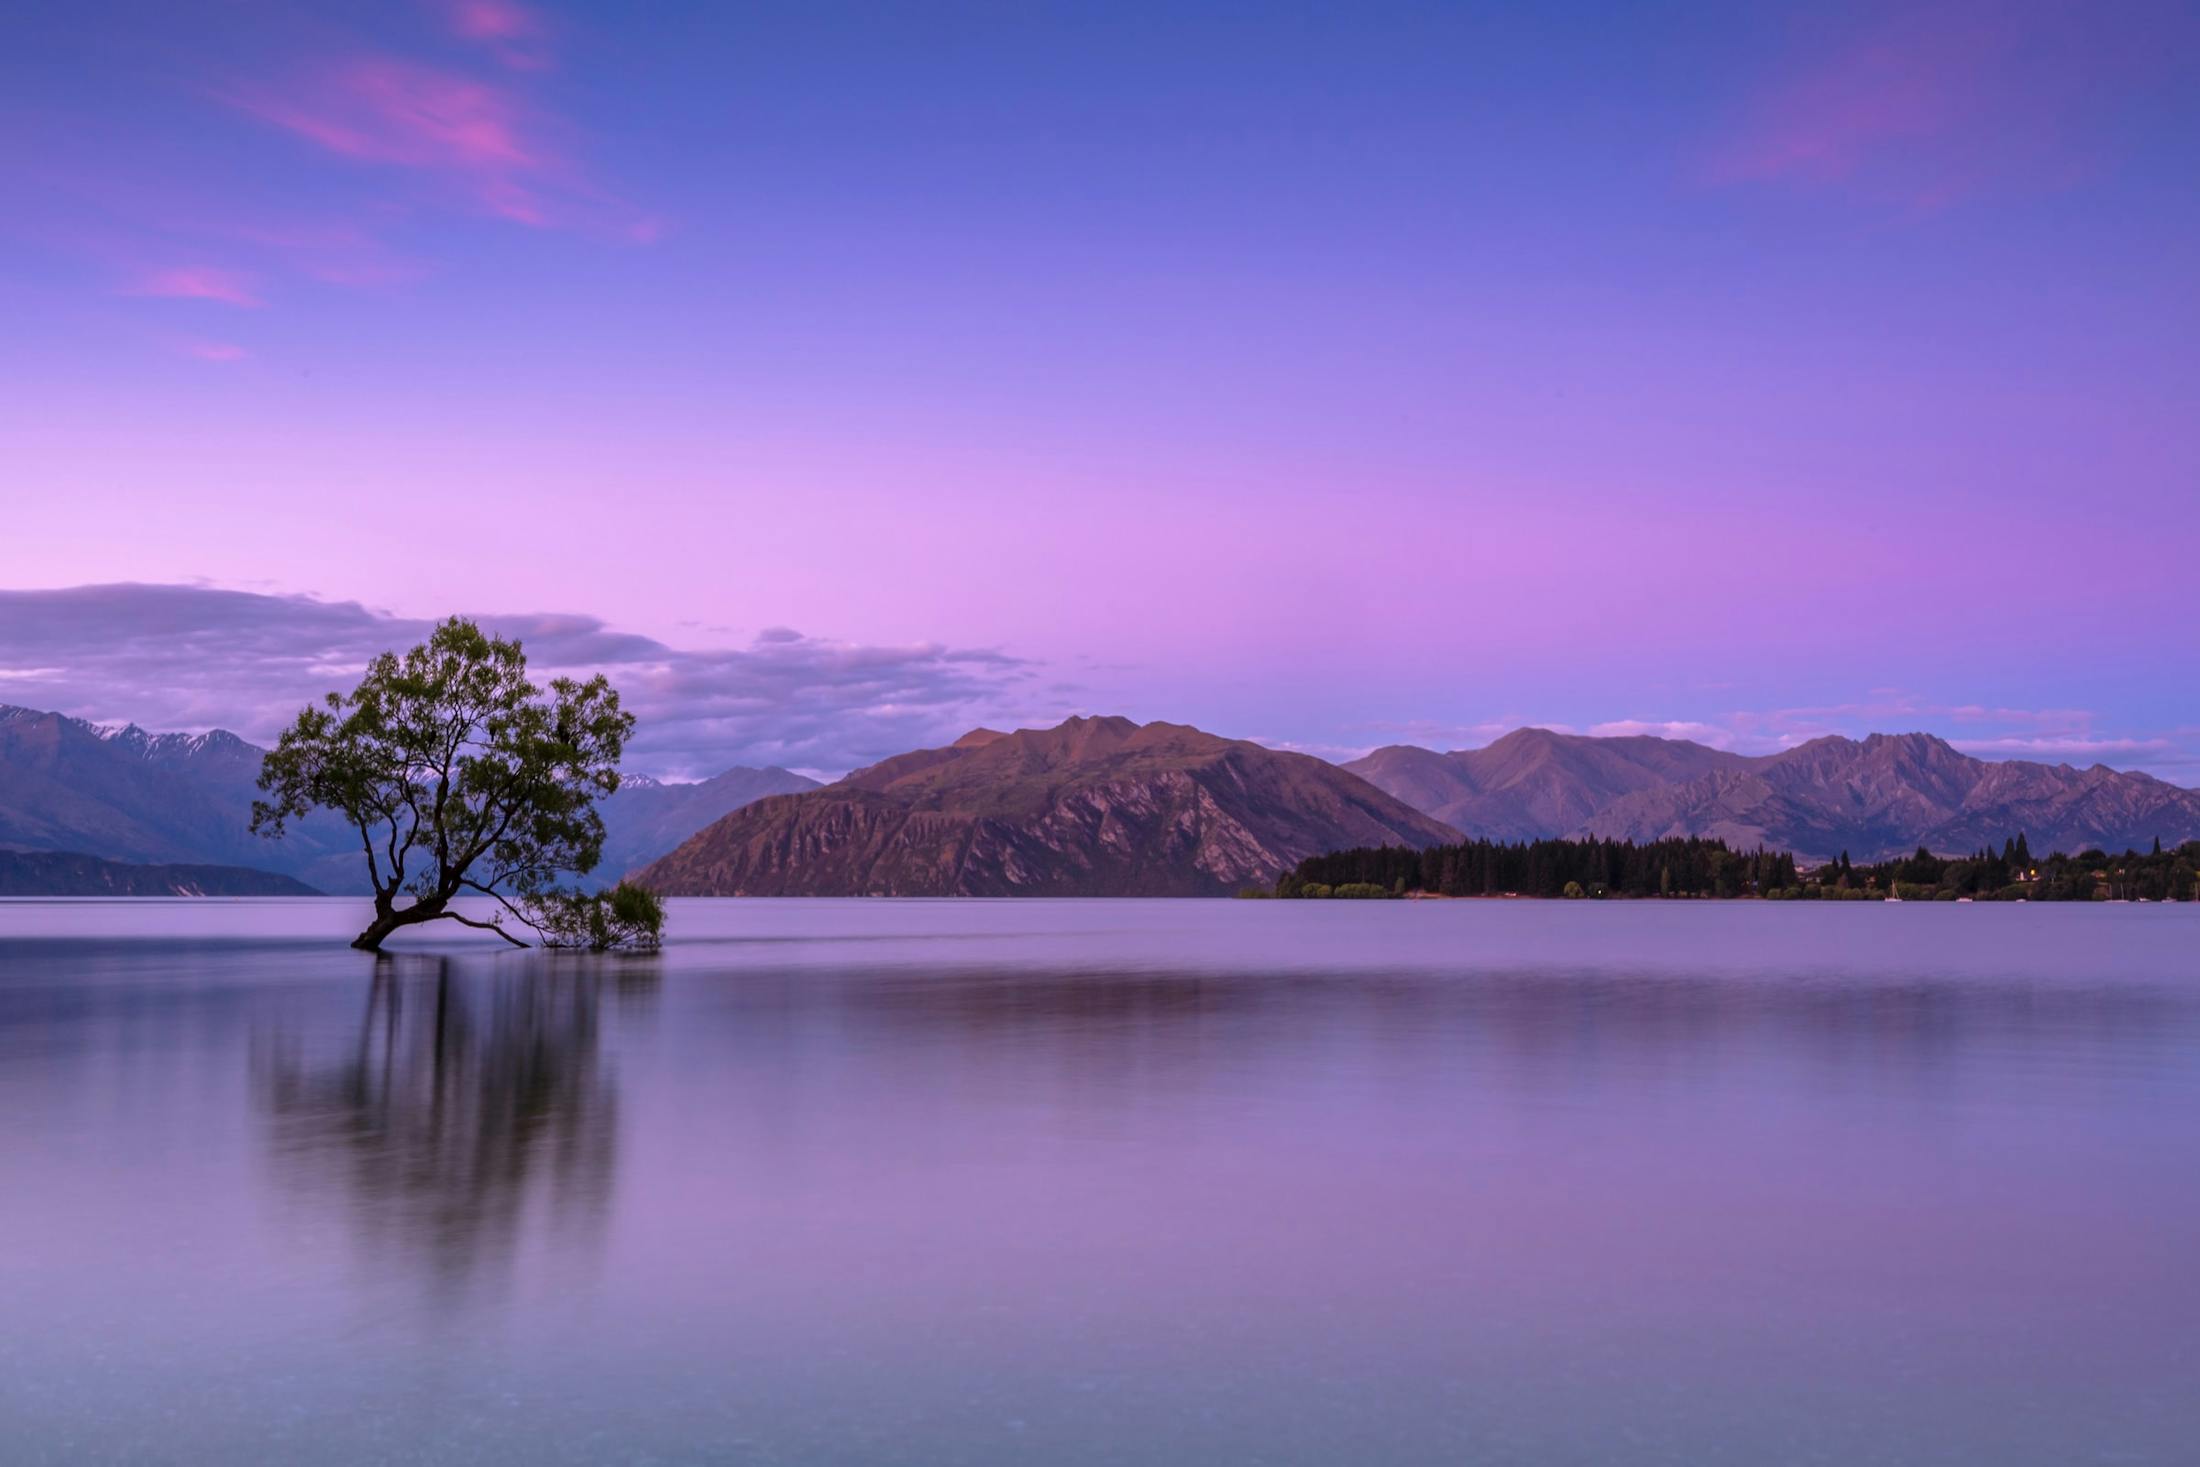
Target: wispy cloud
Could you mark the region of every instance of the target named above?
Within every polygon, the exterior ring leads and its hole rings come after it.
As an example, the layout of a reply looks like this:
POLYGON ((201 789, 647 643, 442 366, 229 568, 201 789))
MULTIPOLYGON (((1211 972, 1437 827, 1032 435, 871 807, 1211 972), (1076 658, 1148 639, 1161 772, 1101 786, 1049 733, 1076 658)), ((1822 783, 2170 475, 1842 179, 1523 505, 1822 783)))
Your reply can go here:
POLYGON ((1249 735, 1249 741, 1280 752, 1304 754, 1333 763, 1344 764, 1363 757, 1372 752, 1376 746, 1300 740, 1261 734, 1249 735))
POLYGON ((1364 731, 1372 737, 1373 745, 1408 744, 1444 751, 1479 748, 1521 727, 1533 727, 1568 734, 1581 731, 1569 723, 1523 715, 1503 714, 1470 722, 1446 722, 1430 720, 1373 721, 1352 726, 1355 732, 1364 731))
POLYGON ((1595 724, 1587 730, 1594 737, 1637 737, 1641 736, 1692 741, 1723 749, 1730 746, 1734 738, 1733 730, 1716 724, 1685 720, 1652 720, 1626 719, 1595 724))
POLYGON ((542 141, 522 102, 505 86, 389 56, 365 56, 306 72, 280 83, 247 85, 224 93, 232 106, 329 152, 351 160, 426 173, 451 182, 489 212, 533 226, 550 222, 539 194, 541 181, 562 174, 564 167, 542 141))
MULTIPOLYGON (((538 679, 562 672, 606 671, 640 721, 629 767, 671 778, 708 775, 736 764, 775 764, 830 775, 912 748, 948 742, 974 725, 1053 721, 1060 696, 1034 687, 1033 665, 997 649, 847 643, 776 627, 735 648, 685 649, 614 629, 596 617, 561 612, 480 616, 489 629, 522 639, 538 679)), ((10 701, 104 721, 132 721, 160 730, 224 728, 266 742, 308 701, 350 684, 370 657, 421 640, 430 624, 345 602, 187 585, 115 584, 54 590, 0 591, 0 677, 10 701)))
POLYGON ((548 27, 540 13, 513 0, 439 0, 439 7, 452 32, 463 39, 485 45, 503 64, 518 70, 542 70, 551 64, 548 27))
POLYGON ((243 12, 203 28, 202 44, 165 46, 157 53, 169 70, 156 90, 197 114, 175 121, 157 149, 121 130, 144 119, 69 113, 60 102, 46 124, 63 143, 11 162, 10 174, 35 192, 36 216, 13 231, 81 259, 104 290, 138 300, 193 301, 237 308, 308 309, 322 294, 314 286, 384 291, 437 274, 460 255, 437 237, 453 216, 486 217, 536 229, 570 232, 622 247, 649 246, 665 234, 665 219, 628 200, 588 162, 588 129, 572 111, 573 93, 550 73, 566 28, 520 0, 421 0, 352 25, 327 14, 254 27, 243 12), (267 148, 267 169, 237 167, 239 130, 294 144, 267 148))
POLYGON ((145 271, 124 289, 127 295, 206 301, 247 308, 259 307, 264 303, 244 275, 237 271, 207 266, 172 266, 145 271))
POLYGON ((226 216, 190 225, 193 231, 270 260, 272 266, 325 284, 366 289, 406 284, 431 273, 426 263, 406 256, 359 224, 336 221, 270 223, 226 216))
POLYGON ((1809 45, 1808 54, 1764 79, 1740 107, 1725 137, 1709 150, 1698 171, 1711 184, 1769 186, 1841 193, 1892 205, 1932 210, 1991 189, 2063 186, 2095 165, 2100 118, 2139 86, 2161 77, 2170 37, 2190 30, 2190 17, 2157 0, 2090 6, 2062 0, 1939 0, 1887 11, 1858 8, 1846 35, 1809 45))
POLYGON ((1949 742, 1969 753, 2042 761, 2096 762, 2114 759, 2177 763, 2189 762, 2168 738, 2097 737, 2038 737, 2008 736, 1982 739, 1954 738, 1949 742))
POLYGON ((246 359, 250 355, 245 348, 234 343, 208 340, 179 342, 177 349, 185 355, 201 361, 217 364, 232 364, 246 359))
POLYGON ((1755 102, 1749 122, 1713 163, 1713 177, 1729 182, 1802 181, 1821 183, 1847 180, 1889 150, 1939 141, 1974 110, 1992 50, 1992 32, 1943 24, 1918 34, 1892 28, 1867 37, 1768 88, 1755 102))

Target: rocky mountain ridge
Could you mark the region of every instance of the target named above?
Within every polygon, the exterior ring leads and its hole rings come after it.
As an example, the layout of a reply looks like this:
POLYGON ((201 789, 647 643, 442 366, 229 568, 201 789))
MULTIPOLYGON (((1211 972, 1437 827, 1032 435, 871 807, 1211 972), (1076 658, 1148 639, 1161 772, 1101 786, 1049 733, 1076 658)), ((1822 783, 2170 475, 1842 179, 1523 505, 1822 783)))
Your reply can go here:
MULTIPOLYGON (((1341 768, 1180 725, 1085 717, 1046 730, 974 730, 952 744, 890 757, 829 787, 782 769, 738 769, 689 785, 635 777, 602 806, 608 834, 601 877, 643 868, 688 890, 1191 894, 1266 883, 1281 866, 1340 844, 1423 843, 1464 835, 1507 840, 1586 835, 1643 840, 1694 833, 1791 851, 1806 860, 1879 859, 1926 847, 1954 855, 2025 832, 2034 851, 2142 848, 2200 837, 2200 794, 2136 772, 1975 758, 1928 734, 1825 737, 1772 755, 1744 756, 1673 738, 1597 738, 1524 728, 1473 751, 1384 748, 1341 768), (720 834, 723 844, 667 864, 683 842, 752 807, 757 821, 720 834), (770 802, 826 793, 832 801, 785 809, 770 802)), ((326 892, 362 891, 356 833, 325 813, 299 823, 284 842, 262 842, 246 828, 262 751, 232 733, 160 734, 0 704, 0 849, 83 853, 119 863, 243 867, 279 873, 326 892)))
POLYGON ((1476 837, 1510 841, 1566 834, 1580 829, 1593 815, 1625 796, 1746 764, 1743 758, 1691 742, 1645 736, 1602 738, 1558 734, 1539 728, 1521 728, 1481 748, 1441 753, 1409 745, 1388 746, 1344 766, 1423 811, 1476 837))
POLYGON ((895 756, 817 791, 763 800, 716 823, 637 876, 668 895, 1161 896, 1224 895, 1248 885, 1265 887, 1304 856, 1342 845, 1441 843, 1457 833, 1332 764, 1183 726, 1104 717, 1070 719, 1052 729, 976 730, 948 746, 895 756))
POLYGON ((1943 854, 1961 854, 2024 832, 2035 851, 2145 848, 2157 837, 2169 846, 2200 835, 2200 794, 2136 772, 1974 758, 1930 733, 1825 736, 1774 754, 1744 757, 1687 741, 1639 737, 1611 740, 1524 728, 1480 750, 1441 753, 1404 746, 1382 749, 1348 766, 1404 800, 1477 836, 1511 840, 1588 835, 1642 841, 1681 835, 1713 836, 1738 847, 1769 846, 1815 862, 1847 852, 1858 861, 1908 854, 1921 845, 1943 854))

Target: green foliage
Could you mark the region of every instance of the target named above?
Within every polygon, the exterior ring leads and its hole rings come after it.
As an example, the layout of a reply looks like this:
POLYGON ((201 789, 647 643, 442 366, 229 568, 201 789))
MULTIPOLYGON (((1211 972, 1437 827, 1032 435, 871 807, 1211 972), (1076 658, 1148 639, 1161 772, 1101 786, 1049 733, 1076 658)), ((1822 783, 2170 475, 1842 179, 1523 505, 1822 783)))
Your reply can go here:
POLYGON ((623 879, 607 891, 585 892, 555 890, 535 895, 528 904, 528 921, 541 933, 546 947, 585 948, 596 953, 614 949, 649 951, 660 946, 665 914, 661 899, 652 890, 623 879))
POLYGON ((1792 856, 1768 851, 1735 852, 1716 840, 1676 839, 1647 843, 1549 840, 1509 844, 1484 840, 1431 848, 1371 847, 1311 857, 1278 881, 1279 897, 1340 894, 1347 885, 1368 885, 1391 895, 1419 892, 1446 896, 1511 895, 1541 897, 1652 896, 1686 897, 1755 895, 1799 884, 1792 856))
POLYGON ((2021 832, 1996 852, 1991 847, 1967 857, 1944 858, 1922 849, 1893 861, 1859 866, 1845 854, 1805 874, 1787 853, 1731 850, 1720 841, 1687 837, 1650 842, 1547 840, 1508 844, 1484 840, 1431 848, 1379 847, 1328 853, 1308 859, 1278 881, 1277 896, 1343 896, 1346 886, 1370 885, 1394 895, 1705 898, 1755 896, 1773 900, 1878 901, 2034 900, 2200 900, 2200 842, 2113 857, 2096 850, 2035 860, 2021 832))
POLYGON ((1968 856, 1940 857, 1922 849, 1898 860, 1863 866, 1826 866, 1810 874, 1828 898, 1845 882, 1854 898, 1875 899, 1892 892, 1903 900, 1973 900, 2082 901, 2095 900, 2186 901, 2200 899, 2200 841, 2189 841, 2171 850, 2156 839, 2148 853, 2132 851, 2113 857, 2099 850, 2035 859, 2022 833, 1995 848, 1989 846, 1968 856))
POLYGON ((375 659, 356 689, 304 710, 263 762, 251 829, 279 837, 286 822, 316 807, 332 808, 358 829, 374 895, 375 919, 353 944, 373 950, 398 927, 442 918, 490 930, 523 947, 497 916, 485 922, 451 909, 460 896, 485 897, 525 924, 565 876, 588 873, 600 859, 605 832, 594 802, 619 788, 617 765, 634 723, 604 678, 554 680, 545 693, 529 680, 520 643, 486 635, 473 622, 454 616, 402 657, 388 652, 375 659))
POLYGON ((1403 890, 1371 881, 1350 881, 1335 883, 1303 880, 1294 873, 1286 873, 1279 881, 1274 896, 1297 899, 1348 899, 1361 900, 1388 899, 1404 895, 1403 890))

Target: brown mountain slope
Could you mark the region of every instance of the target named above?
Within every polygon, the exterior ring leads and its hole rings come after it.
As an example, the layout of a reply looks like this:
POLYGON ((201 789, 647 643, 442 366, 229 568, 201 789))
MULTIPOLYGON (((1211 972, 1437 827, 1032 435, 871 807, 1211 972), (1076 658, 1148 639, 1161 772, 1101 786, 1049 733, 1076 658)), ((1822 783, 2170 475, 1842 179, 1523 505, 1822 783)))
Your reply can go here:
POLYGON ((1636 792, 1602 809, 1583 827, 1588 834, 1642 840, 1683 833, 1714 836, 1742 846, 1767 845, 1810 859, 1830 859, 1845 850, 1860 861, 1904 854, 1922 845, 1942 854, 1961 854, 2024 832, 2033 851, 2146 848, 2157 837, 2167 846, 2200 836, 2200 795, 2142 774, 2019 761, 1989 762, 1964 755, 1936 737, 1917 733, 1852 739, 1827 737, 1685 782, 1636 792))
POLYGON ((1538 728, 1521 728, 1483 748, 1442 753, 1410 746, 1388 746, 1344 766, 1414 807, 1473 836, 1502 840, 1536 839, 1575 831, 1606 806, 1628 795, 1748 764, 1744 758, 1691 742, 1643 736, 1603 738, 1561 734, 1538 728))
POLYGON ((2158 836, 2168 845, 2200 835, 2200 794, 2136 773, 2019 761, 1991 762, 1964 755, 1938 738, 1922 733, 1822 738, 1770 756, 1743 757, 1684 741, 1640 737, 1601 739, 1522 728, 1483 749, 1440 753, 1408 746, 1387 747, 1346 766, 1411 805, 1474 836, 1505 840, 1587 835, 1646 840, 1679 835, 1709 835, 1742 847, 1765 845, 1817 861, 1847 851, 1858 860, 1906 854, 1921 844, 1944 854, 1960 854, 2025 832, 2034 851, 2145 848, 2158 836))
POLYGON ((1326 850, 1368 844, 1435 844, 1458 838, 1452 829, 1415 811, 1359 778, 1316 759, 1159 722, 1142 726, 1122 718, 1073 718, 1052 729, 973 733, 949 747, 899 755, 817 791, 765 799, 719 821, 640 873, 639 879, 669 895, 1224 895, 1244 885, 1267 885, 1301 858, 1326 850))

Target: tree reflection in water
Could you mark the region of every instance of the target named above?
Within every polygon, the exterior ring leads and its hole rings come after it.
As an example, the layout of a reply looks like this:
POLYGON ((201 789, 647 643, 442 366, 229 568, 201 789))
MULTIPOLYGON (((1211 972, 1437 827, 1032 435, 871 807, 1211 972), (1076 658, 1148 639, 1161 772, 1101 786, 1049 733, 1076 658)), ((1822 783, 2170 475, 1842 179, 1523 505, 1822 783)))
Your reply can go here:
POLYGON ((371 1263, 398 1255, 424 1269, 434 1297, 455 1304, 471 1286, 504 1276, 526 1246, 591 1249, 600 1241, 613 1190, 618 1128, 616 1075, 601 1042, 605 990, 623 1002, 652 1003, 657 979, 653 960, 598 960, 548 955, 467 969, 445 957, 379 957, 355 1041, 340 1056, 310 1056, 295 1039, 278 1036, 255 1047, 255 1064, 280 1172, 308 1205, 334 1205, 344 1211, 371 1263))

